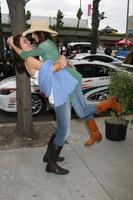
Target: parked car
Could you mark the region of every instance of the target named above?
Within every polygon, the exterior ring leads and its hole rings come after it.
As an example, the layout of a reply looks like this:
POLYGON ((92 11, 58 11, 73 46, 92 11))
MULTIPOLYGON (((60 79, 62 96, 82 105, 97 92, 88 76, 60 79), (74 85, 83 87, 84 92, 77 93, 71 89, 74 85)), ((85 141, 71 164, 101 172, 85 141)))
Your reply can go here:
POLYGON ((133 72, 133 65, 132 64, 128 64, 124 63, 120 66, 122 67, 130 72, 133 72))
POLYGON ((83 77, 82 82, 82 88, 84 96, 86 103, 95 103, 106 99, 108 94, 108 86, 110 78, 109 75, 109 71, 114 71, 120 68, 111 64, 106 63, 98 61, 94 61, 90 62, 86 60, 72 60, 72 62, 77 71, 82 74, 83 77))
POLYGON ((81 54, 77 54, 74 58, 73 56, 73 59, 80 60, 82 59, 90 61, 95 61, 93 60, 101 61, 106 63, 110 63, 114 65, 121 65, 123 62, 120 60, 114 57, 108 55, 102 54, 95 54, 83 53, 79 53, 81 54))
POLYGON ((76 53, 77 50, 79 50, 79 52, 89 52, 90 51, 91 43, 89 42, 70 42, 72 43, 68 43, 68 47, 69 45, 71 47, 71 51, 72 53, 76 53))
MULTIPOLYGON (((1 81, 0 82, 0 109, 9 112, 15 112, 17 111, 16 100, 16 77, 12 77, 5 79, 1 81)), ((31 86, 32 104, 32 111, 33 115, 35 115, 39 114, 42 110, 43 109, 47 110, 48 108, 48 100, 40 91, 38 87, 38 83, 36 79, 31 78, 31 86)))
MULTIPOLYGON (((82 82, 82 87, 84 96, 86 103, 96 103, 100 101, 104 100, 107 98, 108 90, 108 86, 110 78, 109 77, 109 73, 107 73, 111 70, 114 71, 120 68, 117 68, 119 67, 110 64, 98 61, 95 61, 89 62, 86 60, 72 60, 72 62, 77 71, 81 73, 83 77, 82 82)), ((10 112, 16 112, 17 108, 16 107, 16 79, 15 77, 11 77, 0 81, 0 109, 10 112)), ((48 99, 39 91, 38 84, 37 80, 31 78, 31 83, 32 103, 32 109, 33 115, 39 114, 40 113, 42 109, 48 110, 49 106, 48 99)))

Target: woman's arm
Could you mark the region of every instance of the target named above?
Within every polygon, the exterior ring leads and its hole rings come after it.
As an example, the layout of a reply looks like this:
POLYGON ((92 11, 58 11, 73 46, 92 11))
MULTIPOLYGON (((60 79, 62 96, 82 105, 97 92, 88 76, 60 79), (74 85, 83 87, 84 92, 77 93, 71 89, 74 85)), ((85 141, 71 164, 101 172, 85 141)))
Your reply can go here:
POLYGON ((14 46, 13 40, 13 36, 10 36, 7 40, 7 42, 10 48, 11 47, 19 56, 22 52, 22 49, 18 48, 15 44, 14 46))
MULTIPOLYGON (((66 66, 67 64, 66 60, 64 56, 60 56, 60 57, 53 65, 53 72, 59 71, 60 70, 66 66)), ((26 64, 28 59, 28 61, 30 60, 30 62, 27 62, 31 64, 29 64, 30 66, 30 70, 31 68, 36 70, 40 69, 41 62, 38 60, 32 57, 28 57, 27 59, 26 57, 26 64), (34 64, 34 62, 37 63, 39 64, 34 64)), ((7 40, 8 45, 19 55, 22 53, 22 49, 21 49, 14 45, 13 40, 13 36, 10 36, 7 40)), ((33 56, 32 50, 31 53, 33 56)))
POLYGON ((21 58, 25 60, 26 59, 29 57, 35 57, 43 55, 42 54, 42 49, 38 47, 34 48, 32 49, 34 50, 26 51, 22 51, 20 55, 21 58))
MULTIPOLYGON (((63 63, 64 62, 65 62, 65 66, 68 66, 74 68, 74 66, 70 60, 68 58, 66 61, 66 57, 63 55, 61 55, 58 60, 59 61, 63 63)), ((64 69, 64 64, 63 67, 64 69)))
POLYGON ((13 36, 10 36, 7 40, 8 45, 23 59, 25 60, 26 59, 29 57, 33 57, 40 56, 42 53, 42 49, 38 47, 35 48, 30 50, 25 51, 19 48, 15 45, 14 46, 13 40, 13 36))
MULTIPOLYGON (((29 70, 29 71, 34 70, 39 70, 40 69, 42 64, 43 64, 43 62, 33 57, 29 57, 25 60, 26 68, 30 69, 29 70)), ((53 64, 53 70, 51 71, 56 72, 62 69, 62 65, 66 65, 65 60, 62 64, 62 62, 57 62, 53 64)))
POLYGON ((62 62, 57 62, 53 64, 53 72, 56 72, 62 69, 66 66, 67 62, 65 63, 64 61, 62 65, 62 62))

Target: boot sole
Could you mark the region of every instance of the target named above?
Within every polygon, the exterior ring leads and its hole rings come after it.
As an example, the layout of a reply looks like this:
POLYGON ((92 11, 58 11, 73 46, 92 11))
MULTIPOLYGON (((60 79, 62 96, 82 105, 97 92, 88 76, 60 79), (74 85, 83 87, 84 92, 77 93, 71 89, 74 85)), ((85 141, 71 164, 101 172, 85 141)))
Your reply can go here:
POLYGON ((61 173, 51 170, 46 170, 48 169, 44 170, 48 173, 53 173, 59 175, 65 175, 69 173, 69 170, 63 173, 61 173))

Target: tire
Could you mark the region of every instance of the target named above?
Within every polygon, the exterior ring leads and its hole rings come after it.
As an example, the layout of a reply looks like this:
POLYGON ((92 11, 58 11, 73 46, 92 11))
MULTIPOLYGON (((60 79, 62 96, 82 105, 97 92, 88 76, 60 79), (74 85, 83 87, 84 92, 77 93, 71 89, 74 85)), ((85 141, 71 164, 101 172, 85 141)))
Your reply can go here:
POLYGON ((44 102, 41 96, 37 94, 34 94, 33 92, 32 97, 32 113, 34 116, 40 114, 44 107, 44 105, 46 109, 46 102, 44 102))

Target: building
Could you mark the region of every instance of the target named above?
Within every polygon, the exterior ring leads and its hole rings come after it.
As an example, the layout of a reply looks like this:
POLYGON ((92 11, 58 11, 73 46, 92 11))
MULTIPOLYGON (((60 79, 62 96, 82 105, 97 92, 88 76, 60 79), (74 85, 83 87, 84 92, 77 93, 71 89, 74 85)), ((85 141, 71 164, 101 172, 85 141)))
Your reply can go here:
MULTIPOLYGON (((91 42, 90 34, 90 30, 88 27, 88 20, 86 19, 81 19, 78 32, 77 34, 77 38, 75 38, 76 32, 77 23, 77 19, 65 18, 63 20, 64 24, 63 28, 59 31, 60 37, 60 41, 75 42, 73 41, 87 42, 91 42)), ((99 38, 102 45, 107 46, 115 46, 115 45, 117 42, 125 37, 125 34, 117 34, 117 30, 115 30, 115 34, 100 33, 100 30, 99 33, 99 38)), ((11 30, 10 29, 10 19, 8 14, 2 14, 2 18, 3 28, 4 37, 7 37, 9 34, 11 30)), ((30 18, 29 23, 30 25, 31 21, 36 19, 43 18, 48 21, 49 25, 52 26, 56 23, 56 21, 54 17, 38 16, 31 16, 31 20, 30 18)), ((130 33, 129 38, 132 42, 133 40, 133 16, 129 16, 129 31, 130 33)), ((110 28, 111 27, 107 26, 108 30, 110 30, 110 28)))
MULTIPOLYGON (((56 22, 56 21, 54 17, 42 16, 31 16, 31 19, 27 22, 31 23, 32 20, 39 19, 44 19, 48 22, 50 26, 53 26, 56 22)), ((68 18, 63 18, 64 26, 67 27, 76 27, 77 25, 77 19, 75 18, 76 19, 68 18)), ((2 23, 5 24, 9 24, 10 22, 10 18, 8 14, 2 14, 2 23)), ((79 26, 79 28, 87 28, 88 26, 88 20, 86 19, 81 19, 79 26)))
MULTIPOLYGON (((75 41, 75 36, 77 24, 77 19, 75 18, 76 19, 67 18, 63 18, 64 25, 63 26, 62 30, 59 31, 60 37, 60 38, 63 42, 65 40, 69 42, 74 41, 75 41)), ((86 28, 88 27, 88 20, 86 19, 81 19, 79 26, 79 30, 77 36, 77 40, 80 41, 88 41, 88 37, 90 32, 90 29, 86 28)), ((10 22, 10 18, 8 14, 2 14, 3 32, 6 38, 10 31, 10 25, 9 27, 10 22)), ((44 19, 48 22, 50 26, 54 26, 55 22, 56 24, 56 19, 54 17, 40 16, 31 16, 31 18, 28 22, 30 25, 31 21, 32 21, 36 19, 44 19)))

